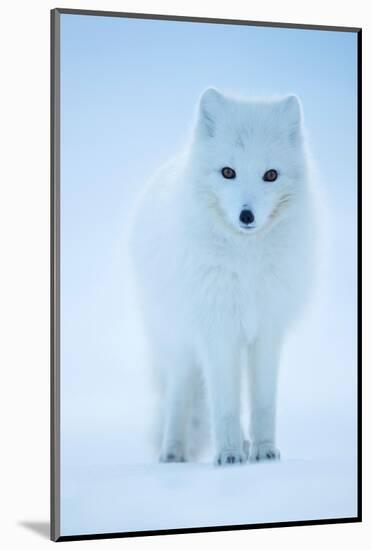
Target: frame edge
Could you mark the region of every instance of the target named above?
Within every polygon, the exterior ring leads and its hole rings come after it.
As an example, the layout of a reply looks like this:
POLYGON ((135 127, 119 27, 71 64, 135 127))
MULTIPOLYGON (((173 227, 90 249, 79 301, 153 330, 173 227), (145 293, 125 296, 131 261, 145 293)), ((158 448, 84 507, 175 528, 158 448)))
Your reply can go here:
POLYGON ((359 27, 353 27, 330 25, 300 24, 298 23, 257 21, 238 19, 230 19, 195 16, 189 16, 165 14, 160 14, 133 12, 124 12, 100 10, 93 10, 73 8, 55 8, 55 11, 59 14, 110 17, 115 17, 141 19, 182 21, 186 22, 220 24, 241 25, 252 26, 265 26, 283 28, 288 28, 308 30, 317 30, 337 32, 358 32, 362 29, 359 27))
POLYGON ((51 428, 50 435, 50 474, 51 478, 50 495, 50 540, 57 541, 60 537, 60 394, 60 374, 59 353, 60 349, 59 332, 59 308, 60 304, 59 295, 60 286, 59 273, 59 263, 60 253, 59 244, 60 222, 60 11, 54 8, 51 12, 50 59, 51 78, 50 83, 50 183, 50 219, 51 223, 50 248, 51 261, 50 300, 50 318, 51 341, 50 374, 51 378, 50 397, 50 424, 51 428))
POLYGON ((362 521, 362 479, 363 475, 362 466, 362 369, 362 27, 357 32, 357 209, 358 213, 357 234, 357 337, 357 422, 357 451, 358 455, 357 460, 357 512, 360 523, 362 521))

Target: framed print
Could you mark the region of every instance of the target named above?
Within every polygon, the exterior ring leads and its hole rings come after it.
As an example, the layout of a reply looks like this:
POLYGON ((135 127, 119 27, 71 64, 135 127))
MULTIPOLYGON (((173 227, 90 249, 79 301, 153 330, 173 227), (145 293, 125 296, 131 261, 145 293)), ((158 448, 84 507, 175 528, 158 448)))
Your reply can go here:
POLYGON ((52 311, 51 402, 51 537, 55 541, 361 521, 361 359, 360 355, 361 93, 361 29, 353 28, 59 9, 52 10, 51 103, 52 311))

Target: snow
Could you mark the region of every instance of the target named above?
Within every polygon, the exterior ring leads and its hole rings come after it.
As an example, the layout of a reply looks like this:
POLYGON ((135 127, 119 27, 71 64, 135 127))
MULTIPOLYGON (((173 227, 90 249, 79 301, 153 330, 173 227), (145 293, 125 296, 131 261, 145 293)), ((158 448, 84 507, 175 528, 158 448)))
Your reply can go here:
POLYGON ((68 481, 64 489, 62 531, 64 535, 134 531, 262 523, 350 517, 356 514, 355 468, 351 461, 301 460, 284 460, 279 463, 249 464, 233 467, 216 468, 210 464, 118 464, 114 466, 92 465, 68 471, 68 481))

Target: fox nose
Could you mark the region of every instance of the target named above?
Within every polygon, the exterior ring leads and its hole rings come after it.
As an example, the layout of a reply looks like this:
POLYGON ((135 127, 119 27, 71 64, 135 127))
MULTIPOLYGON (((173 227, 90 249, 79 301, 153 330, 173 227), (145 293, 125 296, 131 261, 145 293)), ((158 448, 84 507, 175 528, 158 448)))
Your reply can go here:
POLYGON ((253 223, 255 218, 254 219, 254 215, 252 211, 248 209, 243 209, 240 214, 240 216, 239 218, 241 223, 242 223, 245 225, 249 225, 253 223))

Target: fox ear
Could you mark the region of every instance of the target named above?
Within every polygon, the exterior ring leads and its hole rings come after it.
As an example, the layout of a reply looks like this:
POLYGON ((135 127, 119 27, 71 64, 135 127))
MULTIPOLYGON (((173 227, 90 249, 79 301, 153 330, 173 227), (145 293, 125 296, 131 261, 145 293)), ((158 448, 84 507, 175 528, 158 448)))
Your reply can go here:
POLYGON ((224 99, 223 95, 214 88, 208 88, 203 93, 200 98, 199 106, 198 125, 200 132, 206 137, 215 137, 216 123, 220 110, 223 109, 224 99))
POLYGON ((301 102, 299 98, 295 95, 289 95, 281 100, 281 112, 287 125, 289 129, 289 134, 292 141, 299 139, 301 135, 302 125, 302 111, 301 102))

